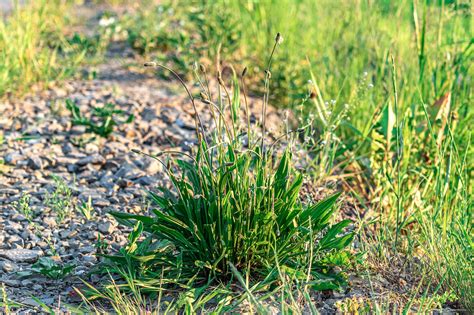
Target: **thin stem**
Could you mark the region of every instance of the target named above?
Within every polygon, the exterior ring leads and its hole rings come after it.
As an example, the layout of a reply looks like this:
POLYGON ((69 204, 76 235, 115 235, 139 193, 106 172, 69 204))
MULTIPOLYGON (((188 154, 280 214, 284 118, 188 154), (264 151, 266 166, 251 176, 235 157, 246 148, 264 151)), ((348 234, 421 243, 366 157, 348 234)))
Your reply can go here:
POLYGON ((247 125, 248 133, 247 138, 248 136, 248 144, 250 148, 251 140, 251 132, 250 117, 250 113, 247 96, 246 89, 245 81, 244 79, 247 69, 248 68, 245 68, 242 73, 241 78, 242 90, 243 92, 245 105, 246 111, 247 125))
POLYGON ((400 170, 401 158, 400 135, 399 111, 398 96, 398 92, 396 82, 396 71, 394 59, 393 55, 391 55, 392 73, 392 83, 394 94, 394 98, 396 125, 396 138, 397 148, 396 152, 397 156, 396 155, 397 164, 396 168, 397 174, 397 191, 396 195, 397 201, 396 231, 396 235, 394 247, 395 251, 398 244, 398 240, 400 231, 400 227, 401 205, 401 174, 400 170))
POLYGON ((281 42, 282 38, 280 33, 277 33, 276 37, 275 38, 275 42, 271 53, 267 63, 267 67, 265 71, 265 87, 263 103, 262 112, 262 128, 263 130, 262 132, 261 147, 263 153, 264 145, 264 141, 266 133, 266 114, 269 96, 269 83, 271 76, 270 67, 271 69, 271 64, 277 45, 281 42))

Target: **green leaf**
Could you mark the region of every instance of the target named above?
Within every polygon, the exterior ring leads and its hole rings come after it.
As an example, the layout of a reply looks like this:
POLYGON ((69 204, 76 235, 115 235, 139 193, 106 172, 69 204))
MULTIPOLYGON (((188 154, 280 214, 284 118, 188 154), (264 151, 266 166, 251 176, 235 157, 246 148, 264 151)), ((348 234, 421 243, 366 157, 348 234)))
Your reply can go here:
POLYGON ((334 211, 334 206, 341 193, 337 193, 332 195, 312 206, 310 206, 304 210, 298 219, 302 223, 306 222, 310 217, 314 228, 319 228, 323 225, 327 223, 330 217, 334 211))
POLYGON ((353 237, 353 233, 350 233, 341 237, 336 236, 341 233, 345 227, 346 227, 353 222, 349 220, 343 220, 330 227, 329 229, 320 241, 318 245, 320 250, 336 249, 341 249, 349 244, 353 237))

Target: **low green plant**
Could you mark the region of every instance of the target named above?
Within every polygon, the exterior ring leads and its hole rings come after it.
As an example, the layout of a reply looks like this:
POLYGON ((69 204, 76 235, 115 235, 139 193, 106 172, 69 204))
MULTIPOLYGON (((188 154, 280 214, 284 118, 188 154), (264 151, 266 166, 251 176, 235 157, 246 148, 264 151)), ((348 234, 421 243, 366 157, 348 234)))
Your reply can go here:
POLYGON ((32 273, 40 274, 51 279, 58 280, 64 278, 70 274, 76 266, 73 264, 61 264, 57 262, 50 257, 41 257, 37 262, 32 265, 31 270, 32 273))
POLYGON ((102 254, 106 253, 109 247, 109 245, 106 240, 102 239, 101 235, 99 233, 97 241, 94 245, 95 249, 96 247, 96 251, 98 254, 102 254))
POLYGON ((45 199, 45 204, 50 207, 57 217, 56 219, 59 223, 63 221, 67 216, 71 214, 74 208, 72 200, 72 192, 65 182, 60 176, 52 175, 55 185, 54 189, 51 193, 47 192, 45 199))
POLYGON ((31 221, 33 217, 33 212, 30 206, 30 195, 27 193, 21 196, 18 201, 13 202, 13 207, 20 213, 24 215, 27 220, 31 221))
POLYGON ((88 131, 100 136, 106 138, 113 132, 115 126, 132 122, 134 118, 133 114, 126 114, 126 112, 122 110, 116 109, 116 104, 108 103, 102 107, 93 107, 90 117, 83 116, 79 108, 72 100, 68 99, 66 102, 66 108, 71 112, 73 125, 79 125, 86 126, 88 131), (126 117, 126 120, 120 120, 116 117, 126 117))
POLYGON ((83 201, 82 200, 81 204, 76 207, 79 212, 88 220, 89 220, 92 218, 94 209, 92 205, 92 200, 90 195, 87 202, 83 201))
MULTIPOLYGON (((234 73, 231 92, 219 74, 219 94, 228 95, 214 102, 206 84, 202 84, 201 101, 209 106, 216 128, 207 133, 196 107, 196 101, 178 74, 164 66, 157 66, 170 71, 183 85, 195 110, 197 145, 197 150, 194 155, 172 150, 149 156, 163 163, 175 190, 159 187, 160 194, 150 193, 150 198, 157 208, 152 210, 154 216, 138 215, 116 212, 111 213, 118 221, 133 228, 127 245, 116 255, 106 255, 110 263, 107 270, 124 276, 142 291, 156 291, 164 285, 172 283, 188 287, 195 284, 227 282, 237 274, 244 273, 250 290, 266 287, 288 278, 289 283, 302 282, 305 287, 320 290, 336 289, 346 284, 342 273, 338 273, 334 268, 344 262, 347 255, 346 249, 354 235, 346 229, 352 221, 344 220, 331 225, 330 221, 337 207, 338 193, 315 204, 303 204, 300 195, 304 177, 293 167, 291 143, 280 154, 276 142, 267 146, 265 139, 265 119, 262 123, 263 136, 257 137, 250 123, 250 115, 245 93, 242 101, 238 75, 234 73), (244 107, 247 114, 247 126, 240 125, 240 114, 244 107), (230 121, 225 118, 225 109, 229 108, 230 121), (250 285, 249 276, 256 281, 250 285), (168 156, 167 162, 161 160, 168 156)), ((271 58, 282 37, 278 34, 268 65, 265 85, 266 91, 262 113, 264 118, 268 104, 271 58)), ((207 81, 207 72, 203 66, 196 73, 199 82, 207 81)))

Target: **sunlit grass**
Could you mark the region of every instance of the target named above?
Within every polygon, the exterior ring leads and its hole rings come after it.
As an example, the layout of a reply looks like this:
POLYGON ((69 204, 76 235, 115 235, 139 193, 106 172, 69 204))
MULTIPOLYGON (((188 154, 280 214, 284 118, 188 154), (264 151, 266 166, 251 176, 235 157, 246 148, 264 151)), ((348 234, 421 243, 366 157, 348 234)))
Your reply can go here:
POLYGON ((76 72, 78 66, 84 59, 86 51, 82 49, 73 49, 63 34, 65 29, 69 26, 71 21, 67 18, 70 5, 63 1, 55 0, 49 1, 42 0, 38 1, 30 1, 23 4, 14 5, 13 10, 0 20, 0 95, 25 93, 35 83, 45 84, 53 81, 57 81, 70 76, 76 72))

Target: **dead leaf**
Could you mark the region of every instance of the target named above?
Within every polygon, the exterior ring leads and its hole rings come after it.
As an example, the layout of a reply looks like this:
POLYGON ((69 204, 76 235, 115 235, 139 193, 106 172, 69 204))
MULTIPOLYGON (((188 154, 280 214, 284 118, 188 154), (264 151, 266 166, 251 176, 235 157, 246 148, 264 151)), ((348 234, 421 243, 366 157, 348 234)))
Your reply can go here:
POLYGON ((450 110, 451 102, 451 92, 448 92, 445 94, 436 101, 433 105, 433 107, 436 113, 435 120, 436 121, 440 121, 445 125, 448 119, 450 110))
POLYGON ((440 147, 443 139, 444 131, 448 122, 451 104, 451 92, 447 92, 433 104, 433 111, 432 118, 435 114, 434 122, 439 123, 440 127, 438 134, 437 140, 436 140, 438 147, 440 147))

